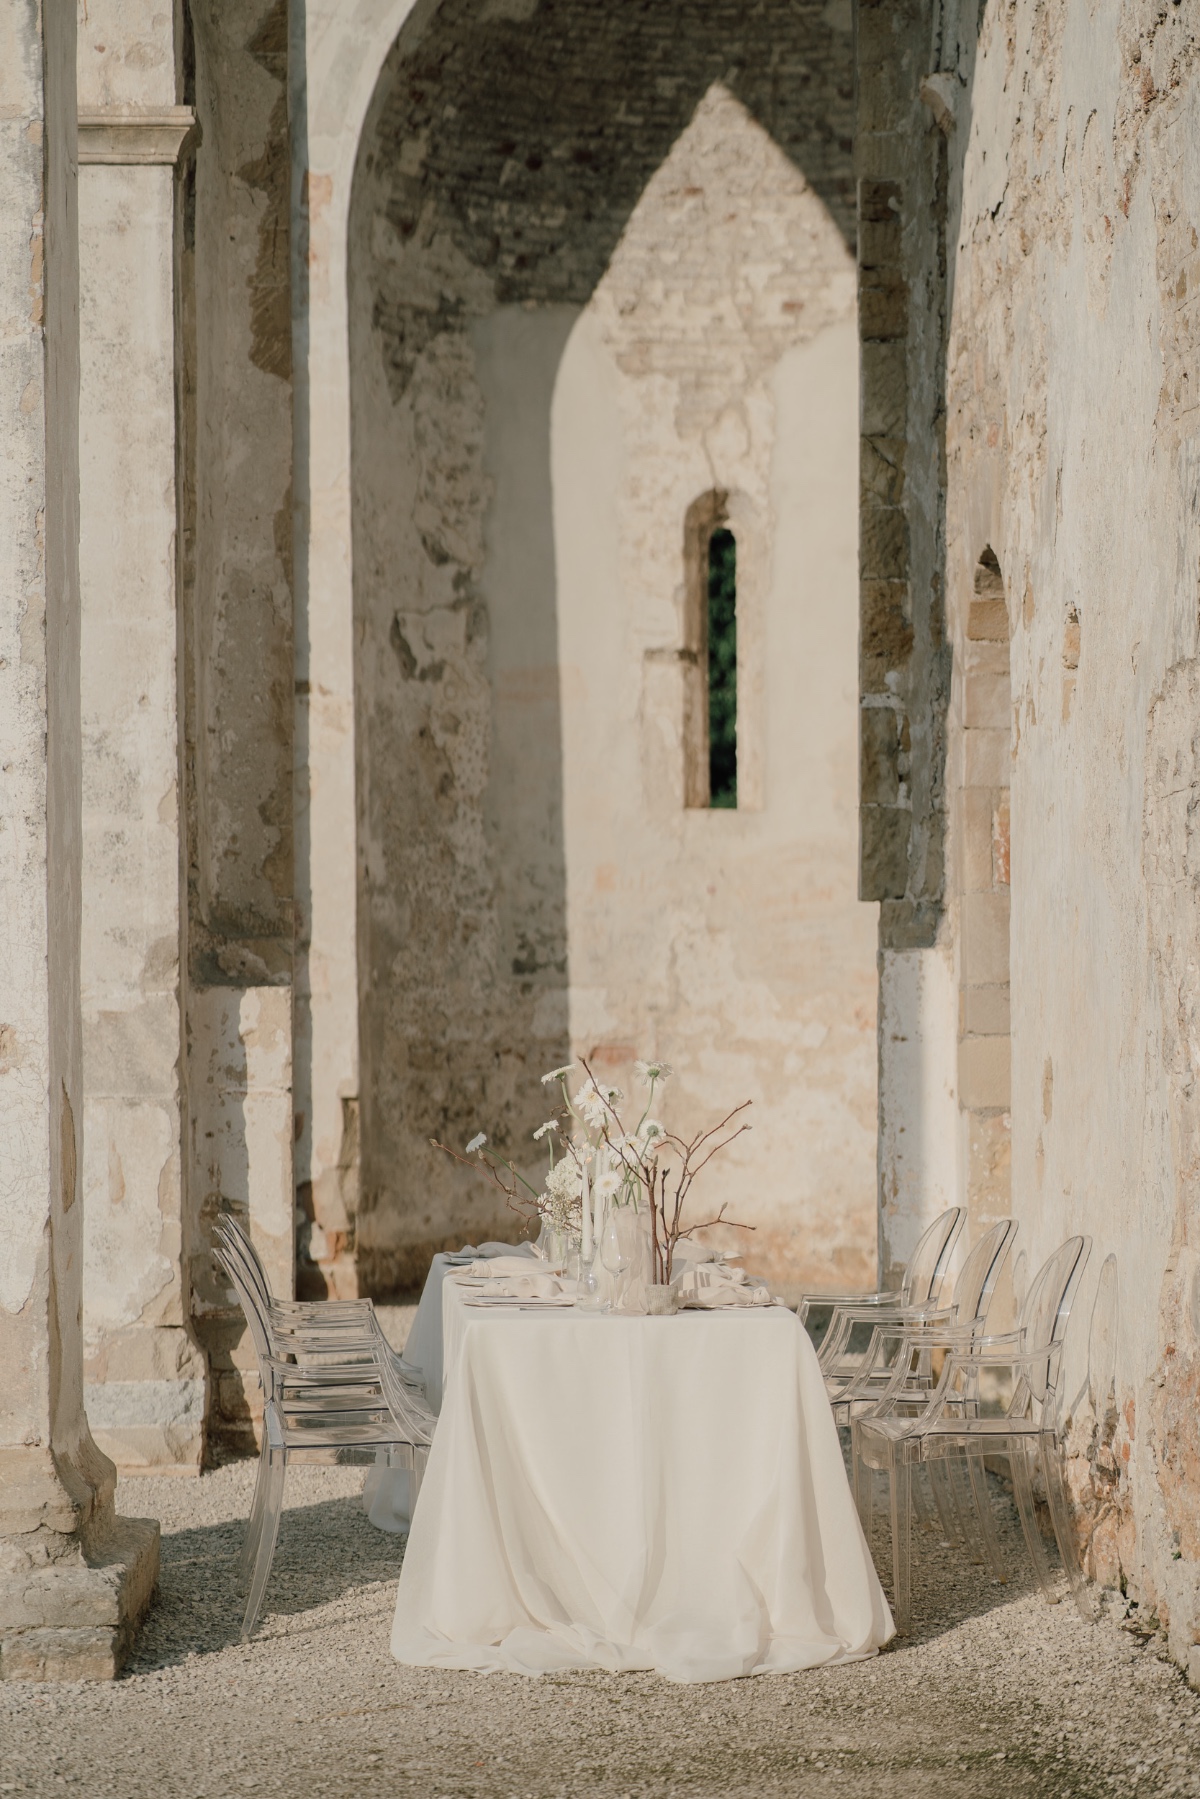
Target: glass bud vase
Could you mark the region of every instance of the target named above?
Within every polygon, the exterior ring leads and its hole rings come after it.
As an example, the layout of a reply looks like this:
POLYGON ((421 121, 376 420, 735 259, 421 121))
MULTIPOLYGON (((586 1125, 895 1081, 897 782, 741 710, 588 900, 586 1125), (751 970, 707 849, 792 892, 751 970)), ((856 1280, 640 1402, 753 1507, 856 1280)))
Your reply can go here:
POLYGON ((598 1251, 594 1246, 592 1253, 586 1260, 580 1252, 578 1278, 576 1294, 576 1307, 581 1310, 597 1313, 606 1308, 601 1288, 601 1265, 598 1251))

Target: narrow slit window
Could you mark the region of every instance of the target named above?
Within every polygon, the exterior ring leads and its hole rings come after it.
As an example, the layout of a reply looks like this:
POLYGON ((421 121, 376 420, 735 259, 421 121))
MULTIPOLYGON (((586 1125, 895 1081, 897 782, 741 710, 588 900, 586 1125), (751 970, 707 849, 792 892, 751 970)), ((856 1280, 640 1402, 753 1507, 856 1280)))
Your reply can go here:
POLYGON ((709 803, 711 808, 737 808, 737 662, 736 539, 729 529, 721 525, 709 536, 707 565, 707 633, 709 803))

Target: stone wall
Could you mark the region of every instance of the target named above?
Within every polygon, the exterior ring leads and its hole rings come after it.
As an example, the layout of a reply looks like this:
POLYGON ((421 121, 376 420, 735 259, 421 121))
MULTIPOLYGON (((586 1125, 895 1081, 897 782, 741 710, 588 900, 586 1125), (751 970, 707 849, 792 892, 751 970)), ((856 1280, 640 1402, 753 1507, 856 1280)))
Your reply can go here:
MULTIPOLYGON (((906 271, 908 455, 937 462, 940 392, 945 394, 946 485, 943 558, 934 557, 929 593, 944 591, 944 641, 954 646, 953 692, 945 684, 945 648, 934 635, 891 663, 899 693, 915 660, 928 691, 941 682, 947 799, 913 793, 908 873, 917 836, 950 821, 948 869, 932 953, 950 959, 970 1000, 971 795, 1011 788, 1011 1193, 1027 1275, 1068 1231, 1092 1235, 1092 1264, 1072 1332, 1067 1385, 1076 1483, 1093 1571, 1158 1614, 1181 1661, 1199 1633, 1196 1393, 1200 1380, 1200 1309, 1197 1305, 1195 854, 1200 565, 1196 529, 1200 484, 1194 363, 1200 159, 1200 31, 1190 9, 1140 0, 975 5, 944 8, 940 36, 920 8, 863 6, 864 160, 891 142, 900 265, 906 271), (983 783, 971 778, 972 619, 981 597, 978 574, 989 556, 1003 578, 1012 684, 1008 717, 988 720, 1010 747, 983 783), (1101 1265, 1111 1251, 1117 1262, 1116 1404, 1088 1389, 1089 1317, 1101 1265)), ((958 1142, 962 1191, 977 1174, 965 1087, 958 1142)), ((923 1051, 945 1063, 954 1016, 924 1036, 923 1051)))
POLYGON ((785 1282, 868 1280, 874 1272, 872 919, 854 897, 853 319, 850 8, 677 6, 622 18, 591 7, 455 4, 401 32, 367 119, 350 226, 359 819, 362 1181, 358 1218, 316 1214, 315 1259, 334 1265, 352 1228, 359 1280, 375 1292, 415 1283, 442 1242, 514 1230, 491 1197, 427 1146, 430 1134, 461 1144, 478 1128, 521 1157, 543 1110, 538 1074, 582 1052, 619 1076, 639 1052, 676 1062, 679 1122, 752 1096, 761 1122, 724 1190, 764 1227, 753 1252, 785 1282), (719 489, 739 544, 739 809, 717 813, 685 806, 686 520, 695 502, 719 489))

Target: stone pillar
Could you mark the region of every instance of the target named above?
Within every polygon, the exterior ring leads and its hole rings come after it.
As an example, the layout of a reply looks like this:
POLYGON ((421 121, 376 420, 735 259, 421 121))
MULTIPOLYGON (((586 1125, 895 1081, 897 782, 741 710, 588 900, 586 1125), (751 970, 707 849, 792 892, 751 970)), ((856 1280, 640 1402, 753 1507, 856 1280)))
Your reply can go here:
POLYGON ((192 241, 194 245, 195 343, 194 354, 195 548, 184 595, 187 634, 186 737, 188 852, 187 974, 189 1254, 195 1326, 213 1370, 208 1430, 227 1444, 249 1445, 259 1397, 252 1349, 235 1297, 213 1268, 210 1231, 217 1213, 229 1210, 250 1226, 278 1295, 290 1297, 294 1282, 292 1035, 293 890, 292 399, 287 6, 280 0, 231 7, 222 0, 193 0, 198 126, 192 241))
POLYGON ((0 625, 0 917, 0 1157, 4 1242, 0 1281, 0 1678, 112 1677, 148 1602, 157 1570, 158 1526, 113 1516, 114 1468, 93 1442, 84 1413, 81 1328, 82 1220, 79 1173, 83 1101, 79 980, 81 843, 78 534, 78 256, 74 7, 8 8, 0 35, 0 625))
POLYGON ((89 1420, 100 1445, 122 1469, 200 1469, 206 1401, 205 1360, 189 1329, 182 1223, 179 771, 176 546, 176 159, 193 123, 191 109, 177 105, 170 12, 139 33, 140 57, 122 56, 132 26, 128 12, 101 0, 80 27, 79 197, 81 284, 80 486, 81 686, 84 763, 82 968, 86 1228, 84 1268, 85 1391, 89 1420))

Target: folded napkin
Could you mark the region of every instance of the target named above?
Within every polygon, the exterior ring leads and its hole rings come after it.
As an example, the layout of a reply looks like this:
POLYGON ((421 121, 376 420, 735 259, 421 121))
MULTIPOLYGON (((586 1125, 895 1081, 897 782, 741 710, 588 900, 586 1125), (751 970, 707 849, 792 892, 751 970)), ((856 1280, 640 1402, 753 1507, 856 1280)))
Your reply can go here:
POLYGON ((546 1278, 545 1264, 538 1259, 525 1255, 512 1254, 472 1261, 463 1272, 472 1277, 512 1279, 531 1279, 546 1278))
POLYGON ((484 1299, 499 1298, 555 1300, 563 1296, 563 1285, 557 1277, 549 1274, 516 1274, 508 1277, 482 1280, 471 1279, 468 1283, 475 1298, 484 1299))
POLYGON ((768 1286, 748 1276, 744 1269, 713 1262, 699 1264, 687 1269, 679 1279, 680 1304, 702 1308, 735 1307, 765 1307, 775 1303, 768 1286))

